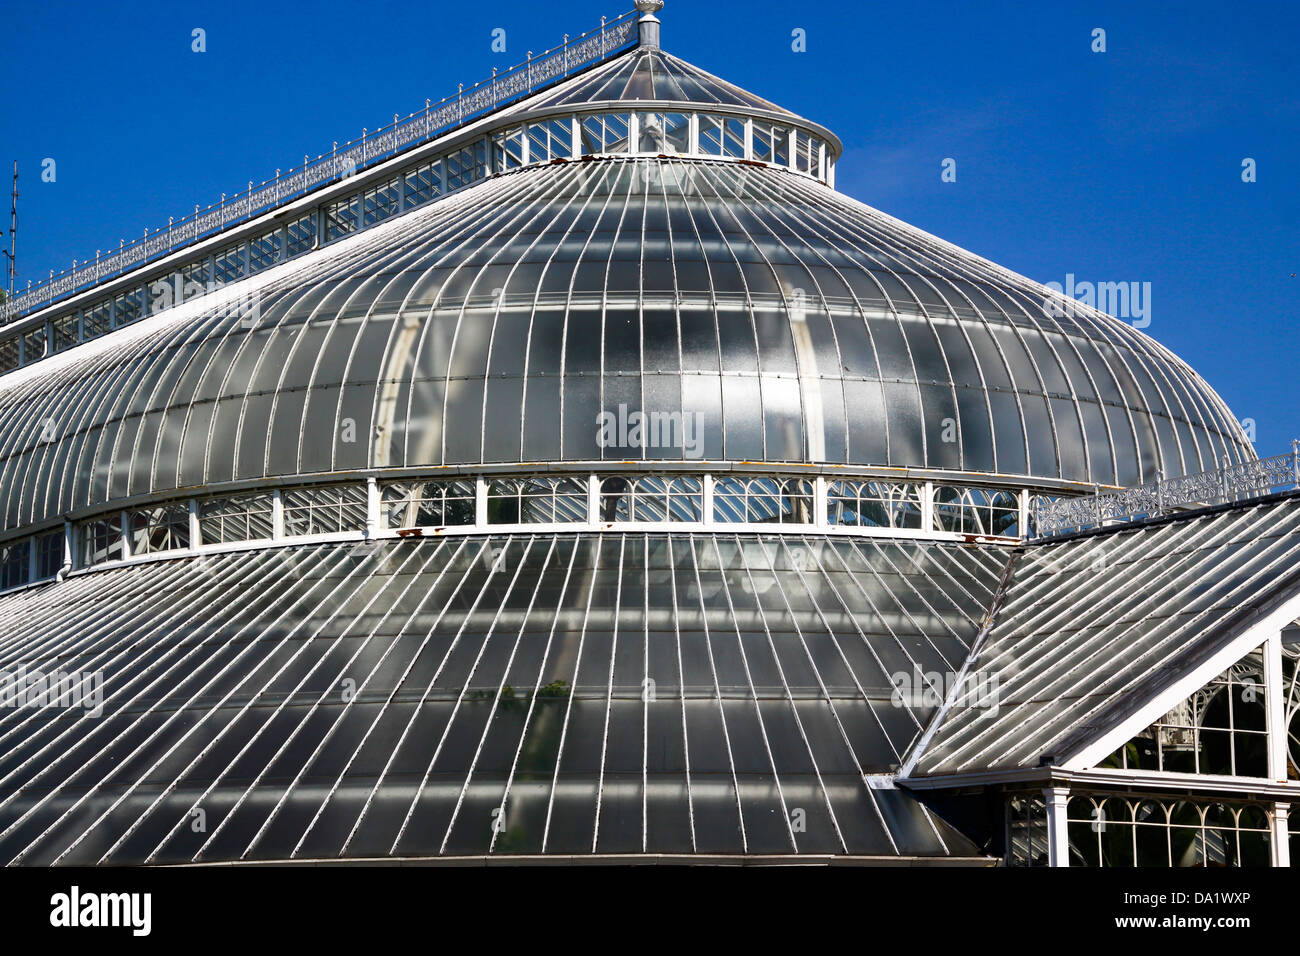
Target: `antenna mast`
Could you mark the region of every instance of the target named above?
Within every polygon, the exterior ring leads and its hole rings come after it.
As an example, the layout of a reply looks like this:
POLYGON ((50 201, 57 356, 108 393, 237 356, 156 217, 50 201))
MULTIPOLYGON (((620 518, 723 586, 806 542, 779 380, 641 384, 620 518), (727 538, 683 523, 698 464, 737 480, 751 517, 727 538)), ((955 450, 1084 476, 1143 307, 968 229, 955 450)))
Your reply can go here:
POLYGON ((1 250, 7 258, 7 290, 8 298, 13 299, 16 274, 16 232, 17 214, 16 209, 19 196, 18 185, 18 165, 16 159, 13 164, 13 170, 11 200, 11 224, 9 229, 10 241, 10 250, 1 250))

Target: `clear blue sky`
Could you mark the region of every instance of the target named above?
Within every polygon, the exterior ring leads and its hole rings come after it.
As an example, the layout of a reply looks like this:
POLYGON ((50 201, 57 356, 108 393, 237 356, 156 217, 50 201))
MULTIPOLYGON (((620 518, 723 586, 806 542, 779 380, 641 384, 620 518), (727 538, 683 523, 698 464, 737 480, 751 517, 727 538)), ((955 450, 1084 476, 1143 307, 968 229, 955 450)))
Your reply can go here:
MULTIPOLYGON (((1124 3, 796 3, 668 0, 662 15, 665 49, 834 129, 847 145, 837 185, 852 196, 1040 281, 1150 281, 1152 335, 1200 370, 1240 417, 1256 420, 1260 454, 1280 453, 1300 431, 1300 391, 1295 380, 1300 261, 1300 9, 1293 3, 1128 2, 1124 3), (957 160, 957 182, 941 183, 940 164, 946 156, 957 160), (1106 29, 1106 53, 1091 52, 1093 28, 1106 29), (1258 182, 1242 183, 1241 163, 1256 159, 1258 182), (806 30, 807 52, 792 52, 791 33, 806 30)), ((18 159, 23 176, 19 268, 33 278, 143 232, 321 151, 488 75, 631 6, 630 1, 450 3, 373 0, 72 3, 10 2, 2 14, 4 102, 0 160, 18 159), (57 182, 39 182, 40 163, 48 156, 57 162, 57 182), (206 30, 207 53, 191 53, 191 29, 206 30), (507 53, 491 52, 491 30, 506 29, 507 53)))

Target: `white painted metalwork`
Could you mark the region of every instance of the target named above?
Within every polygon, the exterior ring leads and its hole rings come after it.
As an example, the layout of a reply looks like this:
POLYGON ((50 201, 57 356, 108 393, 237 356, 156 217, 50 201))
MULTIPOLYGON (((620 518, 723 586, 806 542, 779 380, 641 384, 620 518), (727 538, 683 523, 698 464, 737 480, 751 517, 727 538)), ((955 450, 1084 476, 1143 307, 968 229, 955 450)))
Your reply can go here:
MULTIPOLYGON (((684 474, 669 471, 577 476, 526 475, 517 477, 481 475, 450 479, 412 477, 392 482, 372 476, 349 483, 276 486, 247 493, 161 501, 142 509, 115 510, 74 524, 74 566, 81 569, 227 550, 244 542, 250 547, 310 540, 340 540, 576 530, 660 531, 669 528, 688 530, 733 525, 839 534, 1015 543, 1018 527, 1003 523, 992 529, 984 513, 990 500, 1014 503, 1018 496, 1010 492, 922 482, 905 483, 780 475, 684 474), (185 534, 145 531, 139 548, 132 546, 132 528, 152 528, 155 514, 183 513, 185 534), (457 514, 451 505, 460 500, 468 506, 471 487, 475 506, 457 514), (902 502, 918 521, 901 521, 896 512, 902 502), (939 508, 930 504, 938 487, 946 499, 939 508), (263 520, 269 502, 269 524, 263 520)), ((53 579, 61 566, 37 561, 39 549, 61 532, 45 531, 0 542, 0 593, 53 579), (4 562, 9 552, 18 556, 12 567, 4 562)))
POLYGON ((1273 804, 1273 811, 1271 815, 1271 839, 1272 865, 1276 867, 1291 867, 1289 848, 1290 844, 1289 819, 1290 804, 1279 802, 1273 804))
MULTIPOLYGON (((1152 795, 1139 797, 1101 792, 1068 795, 1062 815, 1068 822, 1069 842, 1062 841, 1063 862, 1056 862, 1055 854, 1050 865, 1131 866, 1260 866, 1276 860, 1278 851, 1274 837, 1276 821, 1273 805, 1257 802, 1220 802, 1202 799, 1177 799, 1152 795)), ((1061 788, 1049 788, 1046 792, 1068 792, 1061 788)))
POLYGON ((1049 867, 1068 867, 1070 863, 1069 840, 1067 822, 1067 808, 1069 792, 1066 788, 1050 787, 1043 790, 1046 809, 1049 858, 1049 867))
POLYGON ((1014 852, 1068 866, 1071 797, 1117 787, 1196 793, 1202 844, 1227 862, 1258 846, 1269 801, 1274 864, 1287 864, 1287 719, 1300 683, 1279 632, 1300 610, 1289 570, 1300 560, 1300 511, 1291 499, 1253 501, 1300 479, 1300 453, 1259 462, 1224 404, 1194 373, 1145 336, 1092 310, 1052 311, 1040 286, 828 190, 842 144, 828 131, 659 51, 658 0, 640 0, 634 13, 312 162, 19 296, 0 345, 0 671, 31 660, 107 674, 100 715, 0 708, 0 863, 102 863, 683 853, 977 858, 969 839, 907 792, 949 784, 1019 789, 1014 852), (1153 720, 1226 657, 1265 645, 1268 777, 1096 769, 1098 756, 1153 720), (682 442, 591 441, 596 417, 629 405, 665 416, 682 442), (1023 539, 1032 516, 1041 537, 1209 503, 1238 507, 1056 541, 1023 539), (961 696, 962 681, 985 670, 998 680, 993 712, 976 712, 961 696), (1235 807, 1231 826, 1212 825, 1206 793, 1235 807), (189 813, 215 807, 212 829, 190 830, 189 813), (712 429, 688 449, 687 414, 712 429), (1157 470, 1176 478, 1112 492, 1157 470))
POLYGON ((1281 633, 1280 628, 1269 636, 1263 647, 1264 679, 1266 694, 1266 729, 1268 744, 1268 775, 1271 779, 1280 781, 1288 779, 1288 733, 1281 633))
POLYGON ((1242 462, 1195 474, 1165 479, 1093 496, 1064 498, 1053 501, 1035 500, 1031 526, 1036 537, 1046 537, 1213 505, 1246 501, 1276 493, 1300 489, 1300 453, 1293 453, 1242 462))

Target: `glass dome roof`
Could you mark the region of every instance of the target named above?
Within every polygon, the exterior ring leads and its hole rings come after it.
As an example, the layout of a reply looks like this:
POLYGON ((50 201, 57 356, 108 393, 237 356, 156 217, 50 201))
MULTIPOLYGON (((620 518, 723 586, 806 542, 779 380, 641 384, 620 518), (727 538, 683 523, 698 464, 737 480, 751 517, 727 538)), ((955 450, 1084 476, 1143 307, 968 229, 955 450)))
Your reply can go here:
POLYGON ((480 141, 482 177, 406 214, 370 224, 378 190, 354 194, 353 234, 331 236, 334 211, 320 219, 321 247, 0 378, 0 514, 6 529, 131 498, 223 483, 374 470, 531 463, 719 461, 914 469, 962 476, 1009 476, 1025 487, 1120 485, 1198 472, 1255 455, 1222 399, 1180 359, 1136 329, 838 193, 793 157, 814 125, 791 115, 784 165, 750 160, 759 120, 733 120, 744 154, 706 153, 702 112, 682 124, 683 155, 655 156, 658 146, 628 148, 629 132, 677 114, 638 112, 650 97, 771 113, 779 108, 656 49, 637 48, 488 117, 480 141), (599 420, 638 411, 696 423, 701 441, 691 447, 626 447, 602 441, 599 420), (597 144, 588 156, 583 105, 595 104, 624 123, 616 156, 597 144), (528 117, 573 107, 575 119, 530 126, 528 117))
POLYGON ((0 496, 9 525, 107 500, 223 481, 368 468, 644 458, 683 460, 686 449, 600 448, 597 415, 625 408, 699 415, 705 459, 908 467, 1129 484, 1154 475, 1194 472, 1250 454, 1222 400, 1187 366, 1151 339, 1100 312, 1052 316, 1041 287, 799 176, 731 164, 655 160, 549 166, 500 177, 291 264, 0 380, 0 496), (230 301, 256 285, 260 315, 253 326, 232 315, 230 301), (56 421, 54 440, 32 422, 56 421))
POLYGON ((664 853, 683 855, 840 854, 877 858, 979 856, 973 843, 900 789, 875 790, 864 777, 895 766, 937 709, 924 692, 895 699, 891 673, 951 669, 967 655, 1006 557, 1003 549, 916 541, 746 540, 710 535, 529 535, 384 542, 364 553, 340 544, 203 557, 88 576, 42 591, 0 597, 0 621, 8 636, 0 662, 39 661, 56 634, 62 666, 104 669, 102 713, 89 716, 54 707, 0 707, 0 864, 125 864, 307 859, 664 853), (189 807, 213 806, 209 829, 190 828, 189 807), (493 808, 509 801, 506 832, 489 827, 493 808), (792 806, 806 808, 809 826, 798 831, 787 822, 792 806), (654 703, 642 701, 647 666, 657 675, 654 703), (335 692, 342 675, 355 675, 356 696, 335 692), (916 613, 920 600, 934 602, 935 614, 916 613))

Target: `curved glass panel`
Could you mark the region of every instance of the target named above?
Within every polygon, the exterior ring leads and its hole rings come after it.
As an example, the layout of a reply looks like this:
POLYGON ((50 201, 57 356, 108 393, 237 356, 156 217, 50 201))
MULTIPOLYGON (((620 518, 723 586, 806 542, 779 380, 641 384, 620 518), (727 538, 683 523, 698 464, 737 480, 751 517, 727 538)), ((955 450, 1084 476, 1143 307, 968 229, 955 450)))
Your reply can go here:
POLYGON ((631 477, 614 476, 601 479, 600 520, 604 522, 683 522, 698 523, 703 521, 703 486, 700 479, 691 477, 631 477))
POLYGON ((366 527, 367 495, 365 485, 343 485, 341 486, 285 490, 281 495, 283 513, 284 531, 287 536, 330 534, 361 530, 366 527))
POLYGON ((923 527, 921 504, 921 489, 918 485, 873 481, 834 481, 828 485, 827 517, 831 524, 861 527, 919 529, 923 527))
POLYGON ((470 525, 476 522, 476 484, 472 481, 417 481, 386 484, 382 487, 382 510, 384 527, 392 529, 470 525))
POLYGON ((713 495, 714 504, 713 517, 716 522, 776 523, 781 524, 812 524, 814 520, 814 500, 813 483, 807 479, 787 478, 726 476, 717 478, 713 495))
POLYGON ((572 478, 531 477, 521 478, 496 479, 489 482, 487 493, 488 518, 489 524, 514 524, 582 522, 587 520, 587 486, 584 481, 572 478))
POLYGON ((937 529, 966 534, 1018 536, 1020 511, 1018 497, 1010 492, 971 488, 960 488, 941 486, 935 489, 934 511, 937 529))
POLYGON ((163 505, 147 509, 128 512, 129 546, 132 556, 186 548, 190 547, 190 518, 188 506, 163 505))
POLYGON ((249 495, 227 498, 211 498, 200 502, 198 508, 202 544, 210 544, 271 539, 274 531, 274 511, 272 494, 256 493, 249 495))

